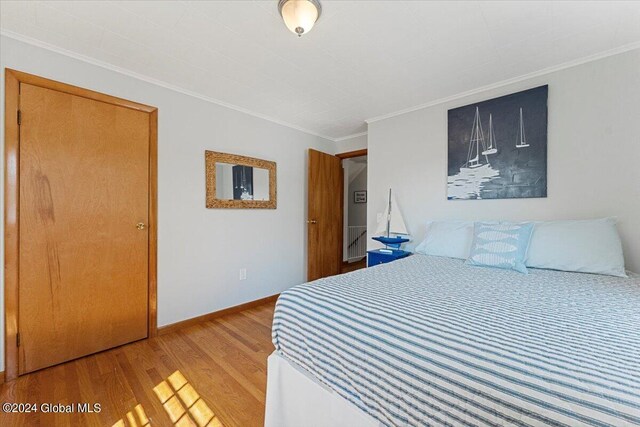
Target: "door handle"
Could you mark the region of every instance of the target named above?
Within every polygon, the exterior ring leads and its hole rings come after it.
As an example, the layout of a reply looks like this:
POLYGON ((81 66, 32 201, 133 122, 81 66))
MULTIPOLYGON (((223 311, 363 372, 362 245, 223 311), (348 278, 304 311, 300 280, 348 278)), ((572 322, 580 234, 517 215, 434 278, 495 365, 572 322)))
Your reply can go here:
POLYGON ((136 224, 136 228, 139 230, 144 230, 146 228, 146 224, 145 224, 141 222, 140 222, 136 224))
POLYGON ((310 224, 317 224, 317 221, 315 220, 307 220, 307 223, 310 224))

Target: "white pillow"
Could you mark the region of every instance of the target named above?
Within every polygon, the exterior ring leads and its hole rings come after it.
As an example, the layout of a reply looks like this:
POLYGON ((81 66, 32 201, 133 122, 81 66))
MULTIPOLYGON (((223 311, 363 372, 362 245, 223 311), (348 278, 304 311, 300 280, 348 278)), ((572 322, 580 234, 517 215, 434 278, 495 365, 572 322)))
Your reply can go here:
POLYGON ((427 223, 427 228, 426 235, 423 241, 416 247, 415 252, 421 254, 446 257, 463 259, 467 259, 470 252, 473 239, 474 229, 474 221, 434 221, 427 223))
POLYGON ((532 235, 526 261, 527 267, 600 274, 622 277, 626 277, 621 241, 613 217, 604 219, 588 220, 554 221, 536 223, 532 235))

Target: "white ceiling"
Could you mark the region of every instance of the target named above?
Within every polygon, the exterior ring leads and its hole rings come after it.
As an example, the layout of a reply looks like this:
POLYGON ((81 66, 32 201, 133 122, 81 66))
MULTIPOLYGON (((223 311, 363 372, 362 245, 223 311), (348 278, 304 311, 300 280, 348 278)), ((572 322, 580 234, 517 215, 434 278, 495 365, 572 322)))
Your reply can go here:
POLYGON ((20 34, 182 89, 332 139, 337 139, 367 130, 365 120, 453 96, 464 92, 621 47, 640 41, 640 2, 437 2, 415 1, 322 1, 323 13, 313 31, 299 39, 287 30, 277 12, 277 0, 265 1, 103 1, 99 2, 65 1, 4 2, 0 3, 1 27, 4 34, 20 34))

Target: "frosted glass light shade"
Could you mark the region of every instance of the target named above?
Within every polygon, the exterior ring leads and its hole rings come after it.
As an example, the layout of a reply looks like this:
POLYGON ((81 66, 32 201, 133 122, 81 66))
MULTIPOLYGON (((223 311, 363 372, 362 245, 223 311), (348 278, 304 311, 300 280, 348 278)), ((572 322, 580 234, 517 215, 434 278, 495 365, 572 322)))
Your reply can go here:
POLYGON ((281 15, 288 29, 299 36, 310 31, 321 14, 321 8, 320 3, 316 0, 280 0, 278 7, 281 15))

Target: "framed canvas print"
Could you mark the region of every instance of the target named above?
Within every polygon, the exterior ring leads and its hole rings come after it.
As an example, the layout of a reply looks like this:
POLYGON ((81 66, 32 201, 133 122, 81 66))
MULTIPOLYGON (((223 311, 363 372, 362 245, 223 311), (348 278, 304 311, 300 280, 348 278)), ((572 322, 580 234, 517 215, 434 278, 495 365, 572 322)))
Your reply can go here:
POLYGON ((531 198, 547 198, 547 107, 548 85, 531 89, 449 110, 448 115, 448 167, 447 196, 449 200, 531 198))
POLYGON ((367 201, 367 192, 365 191, 354 191, 354 203, 366 203, 367 201))

